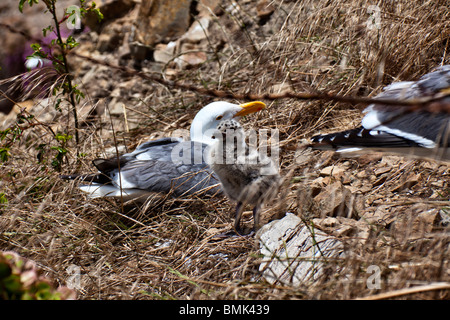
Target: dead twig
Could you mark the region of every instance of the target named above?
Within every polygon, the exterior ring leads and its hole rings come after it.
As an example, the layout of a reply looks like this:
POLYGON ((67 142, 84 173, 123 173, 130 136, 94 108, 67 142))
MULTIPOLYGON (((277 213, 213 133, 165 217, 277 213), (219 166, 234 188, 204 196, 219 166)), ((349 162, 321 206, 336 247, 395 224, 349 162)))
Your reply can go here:
POLYGON ((235 93, 228 91, 200 87, 190 84, 182 83, 175 81, 171 81, 158 76, 153 75, 122 66, 116 65, 74 52, 71 52, 72 55, 86 60, 118 70, 130 76, 137 76, 147 80, 157 82, 165 86, 192 91, 202 94, 222 98, 231 98, 239 100, 269 100, 288 99, 311 100, 315 100, 339 102, 354 104, 361 104, 366 105, 376 103, 392 106, 410 107, 406 111, 411 112, 421 110, 425 110, 431 112, 443 112, 450 113, 450 104, 441 102, 443 99, 450 96, 450 92, 445 91, 438 95, 429 97, 403 100, 391 99, 377 99, 365 97, 357 97, 341 95, 336 95, 325 92, 296 92, 288 91, 280 93, 235 93))
POLYGON ((450 283, 445 282, 441 283, 434 283, 421 286, 411 287, 413 288, 406 288, 392 291, 378 294, 356 299, 357 300, 377 300, 388 299, 418 293, 437 290, 450 290, 450 283))

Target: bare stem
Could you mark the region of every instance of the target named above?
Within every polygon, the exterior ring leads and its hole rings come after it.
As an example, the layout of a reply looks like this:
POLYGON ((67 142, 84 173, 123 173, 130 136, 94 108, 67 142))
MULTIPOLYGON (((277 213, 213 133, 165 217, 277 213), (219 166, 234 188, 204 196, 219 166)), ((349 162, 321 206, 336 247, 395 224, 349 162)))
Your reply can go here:
POLYGON ((69 92, 69 99, 72 106, 72 110, 74 119, 75 131, 75 137, 77 152, 78 156, 79 138, 79 133, 78 131, 79 127, 77 111, 75 99, 73 89, 72 80, 70 74, 69 67, 67 62, 65 46, 64 46, 62 38, 58 19, 56 13, 55 0, 54 0, 47 4, 48 8, 53 17, 55 24, 55 28, 58 40, 58 45, 60 46, 64 72, 68 75, 66 79, 69 92))

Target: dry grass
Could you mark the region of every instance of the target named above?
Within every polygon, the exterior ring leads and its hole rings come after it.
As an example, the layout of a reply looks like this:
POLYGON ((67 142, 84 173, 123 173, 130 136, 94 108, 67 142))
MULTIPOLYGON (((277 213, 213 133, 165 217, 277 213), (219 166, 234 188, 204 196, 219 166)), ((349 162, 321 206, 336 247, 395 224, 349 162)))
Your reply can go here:
MULTIPOLYGON (((288 99, 272 102, 266 110, 243 121, 245 127, 276 128, 280 133, 282 174, 289 176, 277 202, 265 211, 267 217, 289 211, 301 216, 315 206, 314 197, 306 192, 322 167, 329 165, 346 165, 351 176, 357 178, 364 208, 361 214, 372 214, 382 205, 386 205, 396 223, 371 223, 369 228, 358 223, 350 234, 336 235, 346 246, 347 258, 329 263, 325 277, 299 287, 266 283, 258 270, 261 259, 257 242, 252 238, 234 238, 215 240, 213 235, 230 229, 232 205, 224 198, 171 199, 157 194, 141 207, 109 199, 89 199, 76 189, 76 184, 59 180, 50 165, 53 154, 48 148, 43 163, 37 164, 38 145, 53 143, 51 134, 42 125, 27 130, 11 151, 11 159, 1 168, 1 190, 9 201, 0 208, 0 250, 13 250, 36 261, 45 273, 62 284, 70 280, 69 266, 76 265, 82 273, 79 299, 350 299, 435 282, 449 282, 450 230, 438 221, 433 221, 418 231, 413 227, 421 213, 434 208, 442 209, 442 203, 449 198, 449 166, 405 159, 392 163, 382 181, 374 183, 370 175, 380 162, 380 157, 341 159, 316 152, 302 161, 297 150, 300 140, 312 135, 349 127, 359 122, 360 112, 354 105, 297 101, 288 99), (382 290, 369 290, 366 284, 367 268, 376 264, 382 271, 382 290), (412 173, 420 176, 413 186, 397 189, 412 173), (368 229, 363 239, 359 232, 368 229)), ((323 91, 351 95, 375 95, 384 86, 394 81, 415 79, 441 64, 450 63, 449 43, 450 15, 446 1, 379 1, 381 29, 367 29, 369 1, 267 1, 276 9, 266 24, 257 17, 255 1, 246 2, 240 7, 217 16, 212 26, 206 50, 210 59, 199 67, 176 71, 177 77, 198 85, 238 92, 323 91)), ((187 129, 195 113, 213 98, 124 77, 118 72, 83 61, 74 61, 80 78, 89 68, 95 68, 113 90, 125 82, 120 100, 127 106, 127 124, 139 124, 127 132, 122 114, 103 113, 85 120, 80 149, 86 155, 77 166, 74 145, 62 170, 66 173, 92 170, 90 160, 114 151, 115 140, 131 149, 144 140, 170 134, 177 129, 187 129), (143 98, 132 97, 139 92, 143 98)), ((52 116, 47 121, 54 129, 72 127, 68 111, 54 112, 52 102, 42 108, 52 116)), ((450 290, 433 290, 397 296, 403 298, 449 299, 450 290)), ((107 106, 111 98, 99 101, 90 100, 90 83, 84 83, 81 88, 87 92, 86 109, 107 106)), ((80 49, 92 50, 91 44, 87 42, 80 49)), ((223 7, 228 8, 233 1, 223 0, 223 7)), ((319 209, 312 216, 322 216, 319 209)), ((321 188, 333 182, 330 178, 321 188)), ((333 229, 323 229, 333 235, 333 229)))

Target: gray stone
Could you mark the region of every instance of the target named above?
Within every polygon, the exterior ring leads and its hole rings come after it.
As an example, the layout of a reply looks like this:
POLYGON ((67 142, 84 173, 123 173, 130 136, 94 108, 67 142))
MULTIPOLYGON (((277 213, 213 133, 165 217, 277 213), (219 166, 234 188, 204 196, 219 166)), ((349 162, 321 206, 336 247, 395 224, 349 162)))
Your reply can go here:
POLYGON ((328 261, 336 259, 344 256, 344 251, 343 244, 335 238, 304 224, 301 219, 293 214, 288 214, 280 220, 276 220, 264 226, 258 231, 257 236, 259 240, 260 252, 264 256, 259 268, 265 280, 272 284, 277 282, 281 284, 288 285, 298 286, 302 284, 306 284, 318 279, 323 273, 328 261))

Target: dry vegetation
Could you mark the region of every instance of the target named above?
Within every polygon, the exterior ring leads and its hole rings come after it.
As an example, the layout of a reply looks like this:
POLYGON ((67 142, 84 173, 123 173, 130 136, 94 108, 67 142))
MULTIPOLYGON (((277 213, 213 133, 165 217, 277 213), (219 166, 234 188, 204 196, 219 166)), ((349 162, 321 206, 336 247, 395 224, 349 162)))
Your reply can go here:
MULTIPOLYGON (((9 201, 0 208, 0 250, 13 250, 37 262, 47 275, 63 285, 71 278, 68 267, 75 265, 82 271, 78 299, 351 299, 436 282, 449 282, 450 230, 441 220, 448 208, 450 171, 446 164, 376 155, 347 159, 323 152, 303 153, 298 149, 301 140, 312 135, 350 127, 360 120, 360 108, 345 104, 285 99, 268 103, 266 110, 243 121, 245 127, 276 128, 280 133, 281 173, 287 178, 277 202, 265 210, 266 219, 288 211, 308 219, 324 218, 319 200, 313 197, 337 181, 346 186, 358 199, 358 217, 336 216, 330 225, 316 220, 319 228, 341 240, 346 246, 346 258, 329 262, 326 274, 319 280, 296 287, 265 282, 258 270, 261 259, 257 240, 247 237, 216 240, 213 236, 230 228, 233 205, 223 198, 173 199, 155 194, 142 208, 111 199, 89 199, 76 188, 76 184, 60 180, 50 165, 51 149, 46 154, 47 162, 37 163, 38 146, 53 139, 44 126, 37 126, 27 130, 11 152, 11 159, 0 168, 1 190, 9 201), (368 265, 379 265, 381 272, 381 290, 367 289, 368 265), (319 177, 323 167, 345 168, 345 174, 319 177)), ((367 28, 369 0, 306 1, 266 1, 275 9, 269 17, 257 16, 256 1, 239 1, 241 6, 218 15, 210 28, 208 59, 203 65, 185 70, 174 70, 166 75, 197 85, 236 92, 323 91, 356 96, 374 96, 384 86, 395 81, 416 79, 438 65, 450 63, 450 13, 447 1, 377 1, 380 10, 380 29, 367 28)), ((177 129, 187 129, 195 113, 214 98, 159 85, 72 57, 78 81, 93 67, 110 92, 119 87, 119 96, 128 108, 126 122, 121 114, 100 113, 85 119, 80 150, 87 155, 77 165, 74 144, 62 169, 64 173, 92 171, 90 160, 116 151, 110 147, 126 145, 129 150, 146 139, 169 135, 177 129), (133 128, 127 132, 125 124, 134 124, 133 128)), ((70 126, 70 112, 55 112, 51 103, 41 108, 53 117, 45 121, 53 126, 70 126)), ((450 299, 449 289, 401 295, 397 298, 450 299)), ((105 108, 112 99, 90 100, 91 84, 85 83, 80 86, 88 95, 83 108, 105 108)), ((78 51, 89 55, 95 45, 87 35, 78 51)), ((150 61, 142 66, 143 71, 159 71, 150 61)), ((223 8, 229 7, 233 1, 223 0, 223 8)))

